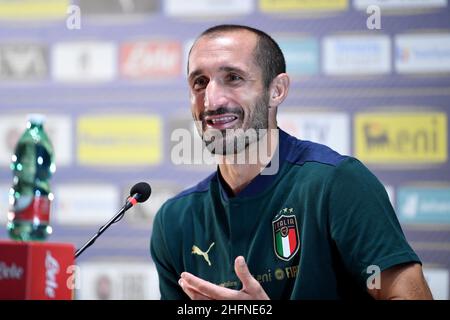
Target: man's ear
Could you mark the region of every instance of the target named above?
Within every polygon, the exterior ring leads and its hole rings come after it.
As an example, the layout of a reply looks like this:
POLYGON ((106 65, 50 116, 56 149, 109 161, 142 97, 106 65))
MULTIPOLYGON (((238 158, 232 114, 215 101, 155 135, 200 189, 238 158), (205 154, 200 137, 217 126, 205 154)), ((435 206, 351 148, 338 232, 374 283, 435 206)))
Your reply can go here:
POLYGON ((273 108, 278 106, 279 105, 284 101, 288 94, 290 82, 290 79, 287 73, 281 73, 274 78, 269 88, 269 107, 273 108))

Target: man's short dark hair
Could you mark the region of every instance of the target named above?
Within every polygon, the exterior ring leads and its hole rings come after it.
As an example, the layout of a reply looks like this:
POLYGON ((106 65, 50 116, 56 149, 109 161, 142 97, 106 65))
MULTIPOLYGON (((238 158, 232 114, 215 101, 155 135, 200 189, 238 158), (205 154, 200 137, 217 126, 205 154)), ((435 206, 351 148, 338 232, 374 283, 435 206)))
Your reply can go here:
POLYGON ((260 30, 248 26, 227 24, 214 26, 204 31, 197 39, 199 39, 205 36, 212 36, 228 32, 243 30, 246 30, 257 35, 257 43, 254 52, 255 63, 261 67, 264 86, 268 88, 275 77, 281 73, 286 73, 286 65, 284 56, 279 46, 272 37, 271 37, 266 33, 260 30))

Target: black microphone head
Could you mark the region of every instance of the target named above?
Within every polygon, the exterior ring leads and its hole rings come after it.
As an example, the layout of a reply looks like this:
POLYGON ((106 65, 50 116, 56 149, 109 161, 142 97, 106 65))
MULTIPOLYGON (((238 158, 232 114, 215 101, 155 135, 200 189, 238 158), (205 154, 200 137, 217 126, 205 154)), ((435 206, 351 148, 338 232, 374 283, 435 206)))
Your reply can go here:
POLYGON ((151 188, 149 184, 145 182, 139 182, 132 187, 130 191, 130 196, 134 196, 136 193, 138 196, 139 197, 135 197, 138 202, 145 202, 150 196, 151 192, 151 188))

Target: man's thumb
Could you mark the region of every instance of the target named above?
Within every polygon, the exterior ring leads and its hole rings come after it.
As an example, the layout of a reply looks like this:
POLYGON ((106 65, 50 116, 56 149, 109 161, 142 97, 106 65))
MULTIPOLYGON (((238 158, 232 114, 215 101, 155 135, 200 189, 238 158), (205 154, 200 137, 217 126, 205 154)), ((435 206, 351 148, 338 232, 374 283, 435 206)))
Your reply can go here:
POLYGON ((236 274, 241 281, 244 289, 250 289, 254 287, 254 281, 256 281, 250 273, 250 272, 243 256, 238 256, 235 260, 235 270, 236 274))

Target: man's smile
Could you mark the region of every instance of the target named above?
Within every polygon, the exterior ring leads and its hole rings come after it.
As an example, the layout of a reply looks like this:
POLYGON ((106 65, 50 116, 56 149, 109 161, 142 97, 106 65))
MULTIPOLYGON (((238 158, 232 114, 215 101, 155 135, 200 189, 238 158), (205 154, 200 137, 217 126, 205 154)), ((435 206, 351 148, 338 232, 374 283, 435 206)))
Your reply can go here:
POLYGON ((212 129, 223 130, 228 128, 232 128, 237 122, 239 119, 239 117, 233 114, 219 114, 221 115, 207 116, 204 119, 204 120, 206 124, 207 128, 212 129))

